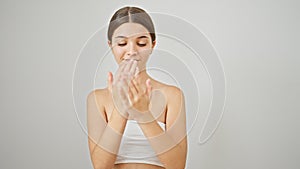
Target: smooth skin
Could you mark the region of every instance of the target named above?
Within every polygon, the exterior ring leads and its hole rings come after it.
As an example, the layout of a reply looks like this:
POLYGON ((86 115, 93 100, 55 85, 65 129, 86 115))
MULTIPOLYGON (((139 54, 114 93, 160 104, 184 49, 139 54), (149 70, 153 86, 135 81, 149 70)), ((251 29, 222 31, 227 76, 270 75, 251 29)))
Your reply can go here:
POLYGON ((149 33, 146 28, 139 24, 133 23, 125 23, 118 27, 113 34, 112 41, 108 43, 114 55, 116 61, 119 65, 119 69, 115 75, 109 72, 107 82, 109 87, 102 89, 98 89, 91 92, 87 98, 87 115, 89 138, 89 146, 92 162, 95 169, 160 169, 164 168, 169 169, 181 169, 185 168, 187 151, 186 122, 185 105, 183 92, 177 87, 162 83, 150 77, 145 69, 147 61, 155 45, 155 41, 151 43, 151 38, 149 33), (114 103, 118 102, 128 107, 134 108, 141 113, 146 112, 150 110, 150 96, 152 90, 159 90, 166 97, 166 104, 160 116, 147 123, 138 123, 144 134, 148 139, 158 158, 165 167, 140 163, 132 163, 114 164, 121 139, 125 129, 127 120, 134 117, 127 108, 121 109, 114 103), (172 148, 167 151, 162 152, 162 149, 159 143, 173 144, 172 148), (166 132, 161 129, 157 121, 162 122, 166 124, 166 132), (164 139, 158 140, 149 139, 157 135, 162 135, 164 139), (120 135, 112 134, 111 129, 120 135), (104 148, 109 146, 109 151, 104 148), (124 76, 129 74, 136 76, 124 76), (123 65, 127 65, 126 70, 123 65))

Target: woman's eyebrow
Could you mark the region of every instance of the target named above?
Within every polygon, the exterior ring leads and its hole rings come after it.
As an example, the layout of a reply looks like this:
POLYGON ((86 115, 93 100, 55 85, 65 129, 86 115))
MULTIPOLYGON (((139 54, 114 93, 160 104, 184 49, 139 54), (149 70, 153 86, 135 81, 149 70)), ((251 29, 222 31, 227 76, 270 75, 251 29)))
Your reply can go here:
POLYGON ((117 38, 128 38, 124 36, 116 36, 118 37, 114 37, 117 38))
MULTIPOLYGON (((148 37, 144 35, 137 38, 138 39, 144 38, 148 38, 148 37)), ((129 38, 125 36, 116 36, 118 37, 114 37, 117 38, 129 38)))
POLYGON ((149 38, 146 36, 142 36, 138 37, 138 39, 145 38, 149 38))

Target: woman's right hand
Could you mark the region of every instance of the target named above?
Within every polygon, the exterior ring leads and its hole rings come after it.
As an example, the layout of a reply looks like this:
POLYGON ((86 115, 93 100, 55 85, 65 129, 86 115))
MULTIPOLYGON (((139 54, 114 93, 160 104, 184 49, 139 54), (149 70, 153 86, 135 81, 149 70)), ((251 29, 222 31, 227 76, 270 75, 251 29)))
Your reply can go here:
POLYGON ((128 83, 132 78, 134 76, 138 73, 137 62, 134 60, 125 60, 120 64, 118 69, 115 75, 115 79, 111 72, 108 73, 108 89, 111 95, 113 100, 114 106, 123 117, 128 118, 128 115, 127 110, 130 105, 127 92, 128 90, 126 83, 128 83))

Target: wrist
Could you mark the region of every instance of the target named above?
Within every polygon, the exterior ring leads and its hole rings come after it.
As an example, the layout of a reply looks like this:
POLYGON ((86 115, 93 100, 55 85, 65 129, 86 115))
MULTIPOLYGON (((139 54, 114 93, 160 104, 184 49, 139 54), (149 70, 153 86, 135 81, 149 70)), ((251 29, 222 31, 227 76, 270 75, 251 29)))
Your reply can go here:
POLYGON ((130 108, 128 111, 132 119, 136 120, 139 123, 148 123, 152 122, 156 120, 154 116, 153 116, 151 111, 149 110, 144 111, 142 112, 137 110, 133 108, 130 108))
POLYGON ((128 118, 128 113, 120 113, 120 111, 119 111, 115 108, 112 113, 108 121, 109 122, 115 122, 119 123, 122 122, 126 122, 128 118))

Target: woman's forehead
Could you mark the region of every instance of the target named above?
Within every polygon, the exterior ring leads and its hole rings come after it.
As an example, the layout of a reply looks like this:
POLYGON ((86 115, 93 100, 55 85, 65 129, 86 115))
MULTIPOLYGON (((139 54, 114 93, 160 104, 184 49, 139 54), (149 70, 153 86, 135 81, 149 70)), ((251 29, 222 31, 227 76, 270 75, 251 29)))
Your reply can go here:
POLYGON ((114 31, 113 37, 114 39, 125 38, 150 38, 150 36, 149 32, 143 25, 136 23, 125 23, 121 25, 114 31))

